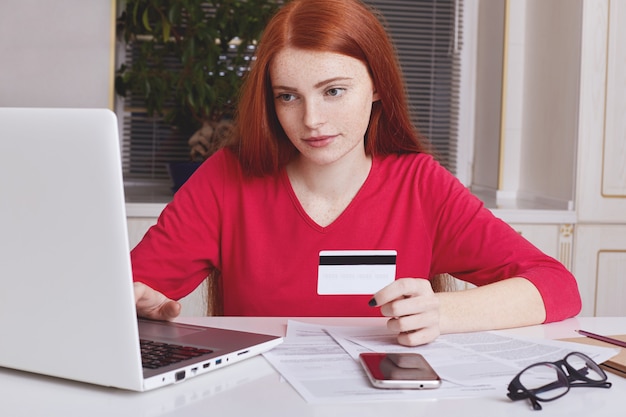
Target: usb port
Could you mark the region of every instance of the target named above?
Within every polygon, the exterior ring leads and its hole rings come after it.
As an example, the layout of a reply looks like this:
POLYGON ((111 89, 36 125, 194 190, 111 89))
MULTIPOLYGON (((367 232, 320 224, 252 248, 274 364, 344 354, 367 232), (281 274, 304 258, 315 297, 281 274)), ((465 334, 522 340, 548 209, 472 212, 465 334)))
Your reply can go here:
POLYGON ((215 363, 216 365, 220 365, 222 363, 222 359, 217 359, 215 363))

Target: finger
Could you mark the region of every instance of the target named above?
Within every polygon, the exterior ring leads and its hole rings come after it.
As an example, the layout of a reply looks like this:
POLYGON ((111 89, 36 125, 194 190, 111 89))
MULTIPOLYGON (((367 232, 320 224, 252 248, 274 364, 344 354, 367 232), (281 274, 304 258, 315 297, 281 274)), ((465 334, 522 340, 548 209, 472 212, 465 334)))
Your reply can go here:
POLYGON ((380 306, 380 311, 383 316, 390 317, 401 317, 413 315, 417 315, 439 310, 440 302, 438 298, 430 294, 424 294, 426 295, 410 296, 403 296, 402 298, 394 300, 380 306))
POLYGON ((431 342, 440 335, 439 318, 439 300, 435 295, 430 296, 426 295, 399 299, 386 304, 381 307, 381 312, 384 316, 393 317, 387 321, 387 328, 398 334, 398 342, 403 345, 414 346, 431 342))
POLYGON ((438 316, 433 310, 425 313, 389 319, 386 326, 392 331, 398 334, 398 342, 404 345, 411 346, 419 345, 432 342, 440 335, 440 329, 438 323, 438 316))
POLYGON ((181 304, 178 301, 169 300, 161 306, 160 311, 161 320, 171 320, 179 316, 182 308, 181 304))
POLYGON ((144 297, 149 287, 146 285, 140 282, 134 282, 133 285, 135 301, 136 304, 144 297))
POLYGON ((400 333, 397 338, 398 343, 405 346, 417 346, 427 344, 435 340, 440 334, 437 328, 427 328, 409 332, 400 333))
POLYGON ((175 318, 180 314, 181 308, 180 303, 174 300, 166 299, 163 303, 156 305, 147 306, 142 308, 137 308, 137 314, 142 317, 155 320, 160 320, 164 321, 171 320, 175 318))
POLYGON ((135 282, 134 287, 137 313, 139 316, 157 320, 170 320, 178 316, 181 310, 181 304, 168 298, 161 293, 140 282, 135 282))
POLYGON ((428 280, 419 278, 399 278, 376 293, 370 301, 370 306, 381 306, 395 300, 419 295, 432 293, 432 289, 428 280))
POLYGON ((387 323, 387 327, 392 331, 398 333, 417 331, 428 327, 438 327, 439 323, 439 313, 438 309, 434 308, 433 309, 429 309, 422 312, 399 316, 387 316, 392 318, 390 318, 387 323))

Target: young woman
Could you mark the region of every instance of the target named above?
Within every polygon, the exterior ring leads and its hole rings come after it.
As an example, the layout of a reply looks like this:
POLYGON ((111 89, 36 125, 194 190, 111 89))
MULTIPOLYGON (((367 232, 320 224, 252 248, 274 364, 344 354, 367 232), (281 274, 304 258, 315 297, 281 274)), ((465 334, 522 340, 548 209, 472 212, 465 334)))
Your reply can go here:
POLYGON ((225 315, 274 316, 388 316, 388 327, 397 332, 400 344, 413 345, 428 343, 442 333, 497 329, 560 320, 577 314, 582 306, 575 279, 559 262, 545 255, 497 218, 426 152, 426 144, 411 124, 401 75, 391 41, 374 13, 357 0, 295 0, 286 4, 269 23, 257 50, 257 57, 243 87, 237 118, 238 133, 232 144, 207 160, 167 206, 159 220, 132 253, 138 315, 165 320, 177 316, 181 307, 175 300, 193 291, 214 269, 221 272, 225 315), (373 295, 317 295, 319 253, 323 250, 370 250, 392 249, 397 251, 396 280, 373 295), (444 272, 478 286, 464 291, 434 293, 429 280, 444 272))

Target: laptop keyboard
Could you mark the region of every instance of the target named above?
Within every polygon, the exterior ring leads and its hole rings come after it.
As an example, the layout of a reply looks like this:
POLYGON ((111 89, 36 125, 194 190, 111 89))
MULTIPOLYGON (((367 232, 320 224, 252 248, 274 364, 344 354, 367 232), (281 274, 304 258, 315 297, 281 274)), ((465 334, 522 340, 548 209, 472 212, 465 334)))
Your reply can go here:
POLYGON ((140 343, 142 362, 143 368, 155 369, 193 358, 213 352, 213 350, 196 348, 192 347, 147 340, 141 339, 140 343))

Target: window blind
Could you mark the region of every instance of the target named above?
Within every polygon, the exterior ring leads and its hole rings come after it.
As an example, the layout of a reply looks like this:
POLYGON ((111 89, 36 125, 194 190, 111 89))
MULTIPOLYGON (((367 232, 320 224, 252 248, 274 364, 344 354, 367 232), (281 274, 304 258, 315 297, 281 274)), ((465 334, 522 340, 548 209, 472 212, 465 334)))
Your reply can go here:
MULTIPOLYGON (((399 55, 399 59, 405 79, 413 121, 423 135, 431 142, 436 156, 441 163, 456 175, 459 101, 462 0, 364 0, 382 13, 399 55)), ((118 115, 122 121, 122 156, 125 183, 145 183, 170 185, 166 166, 168 162, 189 160, 187 138, 172 129, 159 117, 149 117, 139 101, 130 97, 126 98, 118 115)), ((123 60, 128 63, 132 61, 137 45, 130 44, 125 47, 123 60)))
POLYGON ((389 31, 396 47, 405 80, 414 123, 422 134, 429 140, 438 160, 453 173, 456 174, 459 106, 461 45, 462 25, 462 0, 365 0, 380 11, 387 23, 389 31))

